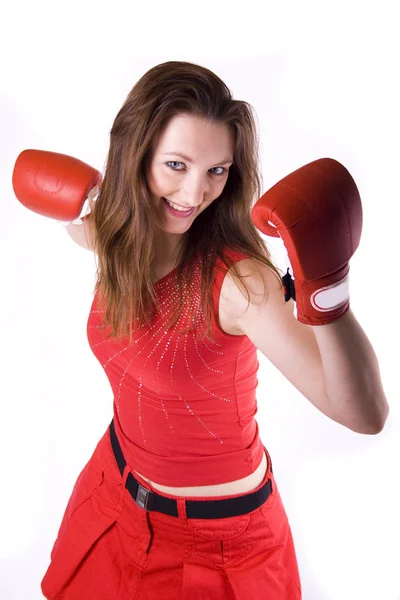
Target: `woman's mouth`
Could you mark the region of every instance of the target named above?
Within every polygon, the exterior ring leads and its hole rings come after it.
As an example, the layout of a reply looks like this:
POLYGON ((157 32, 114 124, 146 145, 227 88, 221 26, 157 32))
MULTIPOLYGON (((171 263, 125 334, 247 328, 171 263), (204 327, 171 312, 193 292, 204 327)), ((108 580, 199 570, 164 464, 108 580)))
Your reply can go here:
POLYGON ((162 197, 162 199, 164 202, 165 207, 169 214, 171 214, 176 217, 181 218, 183 218, 188 217, 192 215, 195 209, 195 208, 190 209, 185 211, 183 210, 178 210, 173 208, 168 202, 166 198, 162 197))

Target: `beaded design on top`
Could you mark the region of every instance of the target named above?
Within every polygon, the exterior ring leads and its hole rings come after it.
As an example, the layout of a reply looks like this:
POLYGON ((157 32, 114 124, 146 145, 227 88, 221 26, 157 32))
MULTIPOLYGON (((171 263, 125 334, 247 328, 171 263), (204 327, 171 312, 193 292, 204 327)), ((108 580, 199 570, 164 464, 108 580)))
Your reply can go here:
MULTIPOLYGON (((201 306, 201 266, 198 261, 194 268, 194 276, 189 287, 184 281, 182 291, 184 300, 182 313, 176 324, 168 330, 166 326, 177 301, 179 289, 174 270, 154 284, 160 301, 160 307, 149 324, 133 330, 132 344, 127 340, 106 340, 101 329, 101 315, 105 313, 98 307, 95 295, 88 321, 87 332, 91 349, 100 362, 112 386, 116 411, 122 427, 129 432, 129 436, 142 446, 154 441, 155 435, 159 444, 166 443, 166 453, 178 444, 184 444, 189 431, 194 432, 200 444, 208 437, 218 444, 223 444, 224 440, 214 430, 213 425, 221 426, 221 420, 227 418, 242 431, 236 395, 235 382, 236 355, 232 358, 232 351, 236 348, 239 353, 243 340, 242 336, 232 337, 229 341, 229 356, 225 356, 227 341, 218 336, 214 340, 207 336, 200 340, 198 334, 205 332, 206 321, 201 306), (177 439, 172 445, 168 443, 168 432, 177 439), (196 419, 197 427, 189 424, 188 419, 196 419), (225 396, 227 389, 234 394, 233 398, 225 396), (195 328, 188 332, 180 332, 194 325, 195 328), (189 307, 194 308, 194 317, 190 315, 189 307), (228 413, 223 409, 229 405, 228 413)), ((250 386, 246 383, 246 394, 250 386)))

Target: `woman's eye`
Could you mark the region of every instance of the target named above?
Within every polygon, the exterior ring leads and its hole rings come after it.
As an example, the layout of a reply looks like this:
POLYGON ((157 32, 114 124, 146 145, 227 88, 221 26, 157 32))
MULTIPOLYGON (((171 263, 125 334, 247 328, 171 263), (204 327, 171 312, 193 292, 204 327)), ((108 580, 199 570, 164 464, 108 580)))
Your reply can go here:
POLYGON ((179 170, 173 166, 182 164, 181 162, 177 161, 169 161, 166 163, 168 167, 169 167, 173 170, 179 170))
MULTIPOLYGON (((172 170, 176 171, 180 171, 183 169, 178 168, 177 165, 182 165, 183 163, 179 161, 169 161, 165 164, 172 170)), ((214 175, 220 176, 224 175, 227 170, 223 167, 215 167, 209 170, 214 171, 214 175), (219 170, 216 173, 215 170, 219 170)))
POLYGON ((224 173, 228 170, 223 167, 216 167, 213 169, 218 169, 221 171, 217 173, 214 174, 217 175, 224 175, 224 173))

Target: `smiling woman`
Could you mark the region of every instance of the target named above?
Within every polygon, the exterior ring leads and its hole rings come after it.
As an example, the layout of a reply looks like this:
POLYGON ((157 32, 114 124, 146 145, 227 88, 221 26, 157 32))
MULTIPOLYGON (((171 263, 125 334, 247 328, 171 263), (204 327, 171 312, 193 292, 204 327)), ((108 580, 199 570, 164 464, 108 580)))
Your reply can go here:
POLYGON ((170 253, 172 263, 174 252, 182 242, 182 237, 191 225, 193 220, 221 195, 227 180, 229 172, 221 163, 227 165, 233 162, 235 140, 232 129, 224 124, 215 124, 206 119, 186 114, 180 114, 171 118, 161 135, 157 145, 151 153, 147 177, 154 204, 164 206, 163 215, 181 218, 190 217, 194 219, 177 222, 173 217, 160 224, 160 235, 156 249, 159 260, 165 257, 166 251, 170 253), (173 160, 165 162, 165 156, 172 156, 184 158, 187 164, 173 160), (178 147, 183 149, 179 152, 164 151, 169 147, 178 147), (232 156, 230 160, 219 161, 218 157, 227 155, 232 156), (174 234, 172 239, 169 234, 174 234))
MULTIPOLYGON (((213 272, 218 256, 229 269, 234 264, 224 252, 224 248, 234 248, 271 268, 280 280, 280 273, 271 260, 270 254, 252 221, 250 211, 261 191, 258 158, 258 139, 252 108, 244 101, 234 100, 227 86, 213 73, 203 67, 182 62, 169 62, 155 67, 146 73, 132 89, 112 126, 109 155, 94 218, 94 246, 99 262, 96 290, 105 307, 104 326, 110 325, 113 338, 131 334, 131 317, 132 311, 141 325, 147 321, 147 310, 152 314, 160 307, 153 285, 154 274, 161 264, 176 265, 179 285, 185 280, 189 285, 195 261, 202 258, 202 299, 205 303, 205 318, 208 326, 207 333, 211 334, 212 290, 213 272), (185 208, 194 208, 193 214, 177 219, 177 211, 170 212, 163 198, 185 208)), ((183 305, 179 301, 168 324, 171 328, 178 321, 183 305)), ((233 267, 233 275, 245 291, 244 280, 237 276, 233 267)))
MULTIPOLYGON (((77 481, 67 507, 41 587, 45 598, 123 600, 136 596, 165 598, 178 597, 249 599, 299 600, 301 587, 292 534, 272 470, 271 458, 260 438, 256 417, 257 347, 239 328, 235 307, 254 301, 251 280, 260 276, 247 266, 264 265, 282 292, 281 277, 250 215, 260 192, 257 133, 251 106, 234 98, 219 77, 202 66, 171 61, 152 68, 135 84, 113 123, 105 174, 94 209, 85 223, 98 263, 95 293, 87 325, 88 341, 108 378, 114 395, 113 419, 77 481)), ((262 278, 263 297, 269 297, 262 278)))

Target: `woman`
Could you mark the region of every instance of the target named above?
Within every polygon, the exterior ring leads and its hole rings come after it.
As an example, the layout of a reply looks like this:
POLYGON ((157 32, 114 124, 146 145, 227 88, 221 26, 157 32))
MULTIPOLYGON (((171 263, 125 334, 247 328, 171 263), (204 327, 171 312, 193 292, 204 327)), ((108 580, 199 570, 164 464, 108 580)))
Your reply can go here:
MULTIPOLYGON (((87 329, 89 344, 108 376, 114 395, 114 418, 76 482, 63 518, 42 585, 46 599, 94 599, 207 598, 296 600, 301 598, 301 585, 291 531, 275 480, 268 451, 261 442, 256 419, 257 349, 261 350, 306 397, 330 417, 359 432, 380 432, 388 412, 373 349, 346 306, 340 315, 355 336, 370 368, 371 401, 368 416, 361 420, 364 409, 342 412, 333 405, 329 378, 337 377, 337 365, 330 355, 333 334, 319 334, 293 316, 293 299, 285 302, 281 277, 252 219, 252 208, 261 191, 256 128, 250 105, 233 99, 226 85, 206 68, 183 62, 169 62, 152 68, 135 85, 113 123, 108 159, 99 195, 83 225, 86 246, 95 252, 98 262, 98 277, 87 329)), ((364 381, 358 382, 357 399, 364 393, 364 381)), ((68 227, 73 238, 77 225, 68 227)))

